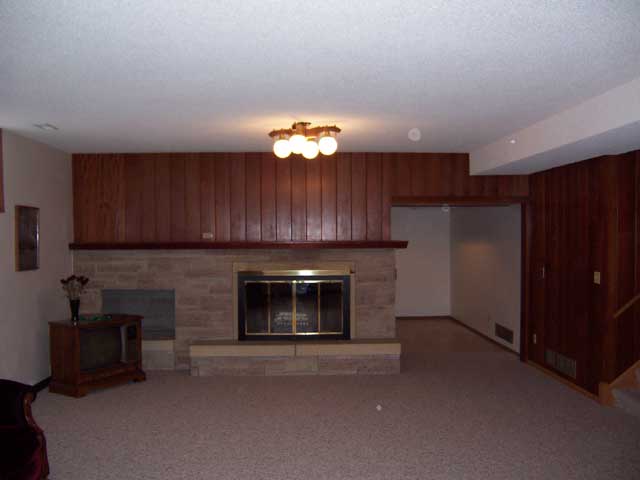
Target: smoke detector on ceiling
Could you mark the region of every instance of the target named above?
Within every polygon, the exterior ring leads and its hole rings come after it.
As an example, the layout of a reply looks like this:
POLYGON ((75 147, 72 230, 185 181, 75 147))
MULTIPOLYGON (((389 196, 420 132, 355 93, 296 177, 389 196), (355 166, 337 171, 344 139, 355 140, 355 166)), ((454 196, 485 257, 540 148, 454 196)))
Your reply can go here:
POLYGON ((416 142, 418 142, 421 138, 421 133, 420 129, 416 128, 413 128, 408 131, 408 137, 411 141, 416 142))

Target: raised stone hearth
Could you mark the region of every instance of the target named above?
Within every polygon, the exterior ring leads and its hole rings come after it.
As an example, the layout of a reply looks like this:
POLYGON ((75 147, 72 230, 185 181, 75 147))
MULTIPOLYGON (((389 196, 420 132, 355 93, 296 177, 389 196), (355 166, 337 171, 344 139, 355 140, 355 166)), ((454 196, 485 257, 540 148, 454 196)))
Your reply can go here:
MULTIPOLYGON (((166 345, 149 345, 145 352, 150 354, 150 363, 167 368, 173 362, 176 369, 191 369, 193 365, 189 347, 202 342, 238 341, 237 313, 234 298, 236 272, 253 268, 274 269, 292 268, 301 269, 341 268, 352 271, 350 340, 394 339, 396 335, 394 311, 395 295, 395 250, 389 249, 248 250, 78 250, 73 252, 74 273, 87 276, 91 280, 80 307, 84 313, 102 312, 101 293, 102 289, 175 289, 175 338, 172 357, 166 345)), ((364 372, 375 364, 374 357, 381 359, 384 354, 370 358, 366 355, 316 355, 312 361, 309 356, 293 355, 299 365, 312 363, 325 373, 333 368, 335 373, 345 370, 364 372)), ((386 370, 393 371, 395 367, 386 370)))
POLYGON ((384 374, 399 373, 401 347, 399 342, 382 340, 355 340, 317 343, 223 342, 196 342, 190 346, 191 362, 191 373, 195 376, 224 375, 331 375, 384 374))

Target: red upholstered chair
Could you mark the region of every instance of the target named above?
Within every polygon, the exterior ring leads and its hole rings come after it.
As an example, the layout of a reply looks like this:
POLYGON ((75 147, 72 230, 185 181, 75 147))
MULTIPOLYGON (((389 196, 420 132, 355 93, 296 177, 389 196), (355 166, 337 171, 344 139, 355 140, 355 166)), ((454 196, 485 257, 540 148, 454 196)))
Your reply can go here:
POLYGON ((38 426, 32 416, 31 409, 31 403, 36 399, 36 392, 33 387, 9 380, 0 380, 0 478, 4 480, 38 480, 48 478, 49 468, 44 433, 38 426))

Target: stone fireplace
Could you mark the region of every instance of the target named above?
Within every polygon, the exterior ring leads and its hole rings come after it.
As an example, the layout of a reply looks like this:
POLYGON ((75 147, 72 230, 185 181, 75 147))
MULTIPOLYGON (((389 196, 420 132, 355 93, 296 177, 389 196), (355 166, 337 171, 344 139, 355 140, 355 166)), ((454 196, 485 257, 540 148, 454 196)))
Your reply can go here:
MULTIPOLYGON (((80 307, 83 313, 103 312, 102 289, 171 290, 175 292, 175 340, 147 342, 142 349, 147 368, 170 368, 191 370, 192 374, 248 373, 255 372, 259 374, 295 373, 304 365, 313 373, 389 373, 399 370, 399 345, 395 340, 396 335, 394 309, 395 297, 395 250, 382 248, 344 249, 141 250, 73 250, 74 273, 91 278, 80 307), (324 280, 349 279, 339 288, 329 283, 324 287, 309 283, 292 283, 314 280, 310 278, 289 279, 288 287, 280 288, 280 315, 267 317, 263 310, 255 320, 255 333, 263 334, 267 322, 266 332, 284 334, 277 328, 293 328, 295 318, 301 328, 295 333, 319 333, 303 341, 297 336, 281 349, 282 337, 266 343, 272 347, 259 350, 268 338, 249 339, 246 331, 241 335, 238 302, 240 272, 278 272, 306 270, 339 273, 324 280), (337 310, 322 302, 342 299, 341 320, 342 330, 333 330, 339 324, 337 310), (295 316, 288 302, 302 308, 302 315, 295 316), (321 347, 316 346, 324 332, 328 336, 321 347), (292 355, 296 358, 291 363, 284 360, 292 355), (269 331, 269 321, 275 322, 269 331)), ((264 289, 256 288, 250 295, 265 295, 264 289)))
POLYGON ((350 336, 350 314, 351 308, 350 285, 350 270, 272 270, 270 271, 242 271, 237 274, 237 293, 238 331, 240 340, 326 340, 339 339, 348 340, 350 336))

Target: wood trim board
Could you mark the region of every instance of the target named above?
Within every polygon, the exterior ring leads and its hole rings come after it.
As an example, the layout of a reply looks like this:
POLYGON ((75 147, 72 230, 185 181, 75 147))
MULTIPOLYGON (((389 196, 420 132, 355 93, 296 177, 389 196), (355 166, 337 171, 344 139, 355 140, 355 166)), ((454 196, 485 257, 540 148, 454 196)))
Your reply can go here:
POLYGON ((68 247, 72 250, 174 250, 178 249, 197 250, 226 249, 364 249, 368 248, 381 249, 402 249, 407 247, 408 241, 287 241, 262 241, 258 242, 238 241, 229 241, 225 242, 107 242, 85 243, 71 243, 68 247))

